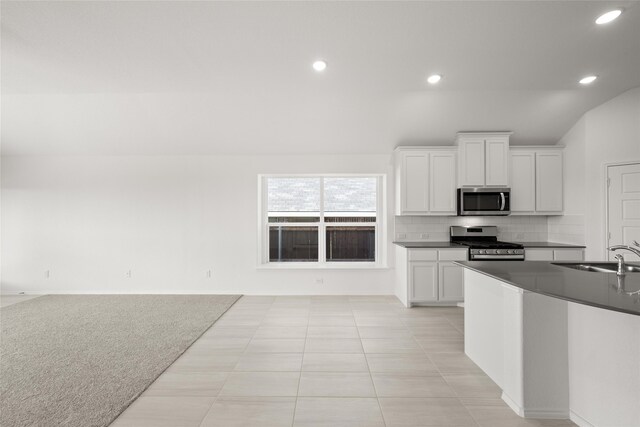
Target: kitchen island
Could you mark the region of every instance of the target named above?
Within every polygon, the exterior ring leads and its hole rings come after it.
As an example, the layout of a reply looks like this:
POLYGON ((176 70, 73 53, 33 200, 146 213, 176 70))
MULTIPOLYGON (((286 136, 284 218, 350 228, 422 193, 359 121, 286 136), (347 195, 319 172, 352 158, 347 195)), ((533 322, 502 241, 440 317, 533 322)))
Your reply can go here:
POLYGON ((621 280, 616 274, 582 271, 547 262, 474 261, 456 263, 464 268, 465 318, 465 353, 503 389, 503 399, 519 416, 535 418, 570 418, 577 424, 583 426, 640 426, 640 292, 640 273, 629 273, 621 280))

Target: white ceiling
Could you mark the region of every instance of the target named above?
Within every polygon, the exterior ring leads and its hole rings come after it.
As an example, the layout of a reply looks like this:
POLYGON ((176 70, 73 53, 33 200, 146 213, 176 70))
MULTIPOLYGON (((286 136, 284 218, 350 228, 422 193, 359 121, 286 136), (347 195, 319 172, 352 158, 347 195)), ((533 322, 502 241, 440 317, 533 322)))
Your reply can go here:
POLYGON ((514 144, 551 144, 557 142, 584 112, 627 90, 640 85, 640 1, 423 2, 1 2, 2 45, 2 154, 172 154, 389 153, 397 144, 451 144, 457 130, 514 130, 514 144), (626 8, 621 18, 606 26, 595 26, 594 18, 615 6, 626 8), (313 72, 310 63, 321 56, 330 64, 324 75, 313 72), (582 87, 576 80, 592 72, 601 76, 592 86, 582 87), (445 76, 438 86, 427 86, 425 76, 436 71, 445 76))

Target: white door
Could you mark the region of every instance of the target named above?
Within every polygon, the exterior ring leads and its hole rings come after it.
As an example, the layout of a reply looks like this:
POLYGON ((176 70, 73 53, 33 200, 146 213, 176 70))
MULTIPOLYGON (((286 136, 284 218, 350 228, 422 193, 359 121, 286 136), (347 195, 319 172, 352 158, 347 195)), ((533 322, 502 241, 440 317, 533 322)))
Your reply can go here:
POLYGON ((435 212, 441 214, 448 214, 455 215, 456 211, 456 159, 455 152, 433 152, 430 154, 429 181, 429 207, 431 212, 435 212))
MULTIPOLYGON (((608 188, 608 222, 609 238, 608 245, 615 245, 620 244, 631 245, 634 240, 640 241, 640 163, 618 166, 611 166, 607 168, 608 188)), ((626 260, 639 261, 638 257, 627 251, 622 251, 626 260)), ((613 259, 613 254, 609 252, 609 259, 613 259)))
POLYGON ((538 212, 561 213, 563 210, 563 166, 562 153, 557 151, 550 151, 546 152, 538 152, 536 155, 536 209, 538 212))
POLYGON ((429 156, 428 153, 403 153, 402 176, 402 214, 426 214, 428 211, 428 160, 429 156))
POLYGON ((409 263, 410 302, 432 302, 438 300, 438 296, 437 263, 433 262, 415 261, 409 263))
POLYGON ((509 160, 508 156, 509 150, 508 138, 502 137, 497 138, 486 138, 485 149, 485 185, 490 186, 508 187, 508 172, 509 160))
POLYGON ((460 171, 460 186, 485 186, 485 144, 483 138, 465 138, 465 140, 460 142, 460 163, 459 167, 460 171))
POLYGON ((511 175, 510 182, 511 193, 510 198, 511 212, 526 212, 533 213, 535 210, 535 152, 531 151, 512 151, 510 155, 510 173, 511 175))

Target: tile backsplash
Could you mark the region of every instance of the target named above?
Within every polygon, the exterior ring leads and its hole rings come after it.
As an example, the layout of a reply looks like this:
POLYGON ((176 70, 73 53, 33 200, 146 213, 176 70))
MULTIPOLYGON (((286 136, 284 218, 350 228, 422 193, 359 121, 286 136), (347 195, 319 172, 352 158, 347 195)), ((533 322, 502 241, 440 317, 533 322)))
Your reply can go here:
POLYGON ((564 243, 584 245, 585 243, 585 224, 583 215, 566 215, 562 216, 554 216, 548 218, 548 237, 550 241, 564 243))
MULTIPOLYGON (((539 241, 552 241, 560 243, 576 243, 551 238, 549 237, 548 220, 547 216, 517 216, 513 215, 504 217, 437 217, 415 216, 395 216, 395 241, 449 241, 449 227, 453 225, 496 225, 498 229, 498 238, 507 241, 526 241, 530 242, 539 241)), ((559 223, 557 230, 564 230, 563 225, 559 223)), ((577 229, 571 228, 572 234, 577 229)), ((559 232, 553 235, 558 238, 559 232)), ((570 238, 577 237, 571 234, 570 238)))

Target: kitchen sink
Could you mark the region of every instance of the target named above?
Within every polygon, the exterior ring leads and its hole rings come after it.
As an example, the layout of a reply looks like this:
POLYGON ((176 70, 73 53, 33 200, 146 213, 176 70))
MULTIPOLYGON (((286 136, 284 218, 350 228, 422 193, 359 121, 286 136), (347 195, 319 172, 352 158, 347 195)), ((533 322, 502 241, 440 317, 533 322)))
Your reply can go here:
MULTIPOLYGON (((598 262, 594 263, 586 262, 581 263, 553 263, 553 265, 579 270, 592 272, 609 273, 616 273, 618 269, 618 265, 617 262, 598 262)), ((640 272, 640 266, 628 264, 625 264, 624 269, 625 273, 635 273, 640 272)))

